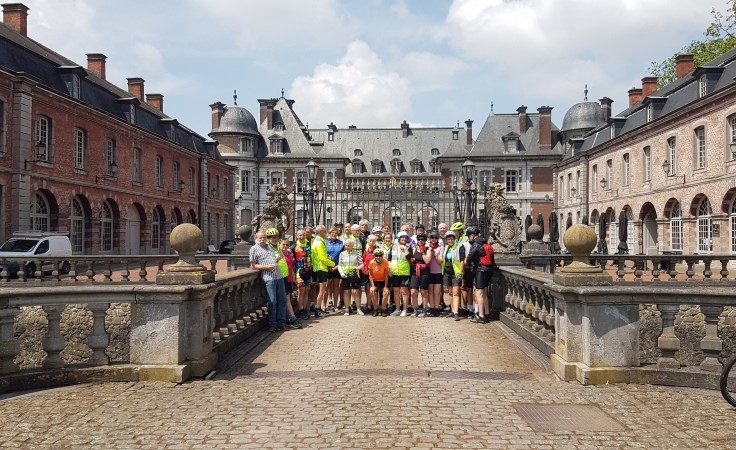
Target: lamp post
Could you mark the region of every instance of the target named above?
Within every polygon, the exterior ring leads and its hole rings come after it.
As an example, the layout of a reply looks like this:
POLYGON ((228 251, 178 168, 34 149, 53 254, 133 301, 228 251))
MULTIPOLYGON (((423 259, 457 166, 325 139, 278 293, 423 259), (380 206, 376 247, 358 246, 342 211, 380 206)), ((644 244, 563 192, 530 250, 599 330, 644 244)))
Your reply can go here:
POLYGON ((310 160, 306 166, 309 186, 309 188, 303 192, 304 209, 306 213, 304 218, 305 220, 305 224, 311 227, 315 226, 315 201, 318 193, 316 187, 318 170, 319 166, 314 160, 310 160))
POLYGON ((477 219, 475 209, 477 197, 477 190, 472 188, 472 183, 475 172, 475 165, 470 159, 466 159, 462 166, 463 186, 460 190, 455 192, 456 196, 456 211, 459 215, 459 219, 467 225, 476 225, 477 219))
POLYGON ((670 175, 670 162, 667 160, 665 160, 662 164, 662 168, 665 173, 665 175, 670 175))

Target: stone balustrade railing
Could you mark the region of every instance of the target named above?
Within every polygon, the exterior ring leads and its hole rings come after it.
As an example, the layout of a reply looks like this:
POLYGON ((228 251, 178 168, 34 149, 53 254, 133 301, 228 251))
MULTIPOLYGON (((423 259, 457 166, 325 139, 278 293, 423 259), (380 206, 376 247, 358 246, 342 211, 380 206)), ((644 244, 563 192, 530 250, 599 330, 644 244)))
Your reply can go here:
MULTIPOLYGON (((590 264, 597 265, 613 274, 615 281, 630 282, 692 281, 736 281, 736 255, 728 254, 694 254, 672 255, 604 255, 592 253, 589 258, 590 264)), ((543 268, 552 273, 556 270, 572 262, 572 255, 557 255, 522 256, 520 261, 529 267, 543 268)))
MULTIPOLYGON (((0 283, 73 283, 154 282, 157 273, 162 271, 168 266, 177 262, 180 257, 173 255, 83 255, 67 257, 46 257, 0 258, 0 283), (31 276, 21 269, 30 263, 36 269, 31 276), (69 271, 65 273, 58 269, 68 262, 69 271)), ((232 270, 243 265, 243 257, 238 255, 220 254, 203 254, 194 256, 197 262, 207 264, 209 269, 217 271, 217 261, 228 261, 221 266, 221 271, 232 270)))

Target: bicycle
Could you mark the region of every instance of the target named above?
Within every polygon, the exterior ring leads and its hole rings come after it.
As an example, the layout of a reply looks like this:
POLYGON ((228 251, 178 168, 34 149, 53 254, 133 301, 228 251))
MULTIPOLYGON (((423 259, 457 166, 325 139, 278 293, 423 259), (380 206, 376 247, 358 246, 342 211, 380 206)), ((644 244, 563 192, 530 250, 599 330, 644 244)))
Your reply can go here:
POLYGON ((723 367, 720 379, 720 389, 722 395, 727 402, 733 406, 736 406, 736 373, 729 379, 730 372, 736 363, 736 355, 733 355, 723 367))

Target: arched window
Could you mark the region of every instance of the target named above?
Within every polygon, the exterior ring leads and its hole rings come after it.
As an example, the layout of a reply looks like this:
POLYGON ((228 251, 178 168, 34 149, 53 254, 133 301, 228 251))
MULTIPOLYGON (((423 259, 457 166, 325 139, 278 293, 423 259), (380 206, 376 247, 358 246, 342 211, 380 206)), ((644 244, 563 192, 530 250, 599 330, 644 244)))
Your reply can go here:
POLYGON ((392 154, 392 156, 399 157, 397 156, 401 156, 401 152, 400 149, 393 149, 392 154))
POLYGON ((363 173, 363 164, 361 160, 360 159, 356 159, 352 161, 352 170, 353 174, 358 174, 363 173))
POLYGON ((438 156, 440 154, 439 149, 435 148, 432 148, 431 151, 431 155, 434 156, 438 156))
POLYGON ((729 214, 730 236, 730 243, 731 241, 730 249, 731 253, 736 253, 736 199, 735 197, 731 204, 729 214))
POLYGON ((108 203, 104 202, 102 206, 100 222, 100 250, 106 252, 112 251, 113 247, 113 218, 112 209, 108 203))
POLYGON ((682 217, 680 205, 679 203, 675 203, 672 207, 672 211, 670 215, 670 241, 672 250, 682 250, 682 217))
POLYGON ((618 244, 618 228, 617 217, 614 211, 611 210, 608 218, 609 228, 608 236, 609 244, 608 246, 609 254, 612 254, 616 252, 618 244))
POLYGON ((85 232, 84 225, 84 210, 79 200, 75 198, 72 201, 70 219, 70 237, 73 253, 78 254, 84 254, 84 236, 85 232))
POLYGON ((354 151, 354 155, 355 157, 359 157, 363 156, 363 153, 361 149, 355 149, 354 151))
POLYGON ((49 222, 50 218, 48 204, 46 200, 42 195, 37 193, 31 210, 31 225, 33 230, 42 231, 49 231, 49 222))
POLYGON ((170 215, 170 229, 173 230, 178 224, 178 220, 177 215, 175 211, 172 211, 170 215))
POLYGON ((161 240, 161 219, 158 210, 154 208, 152 212, 151 235, 151 249, 159 249, 161 240))
POLYGON ((706 197, 700 204, 698 210, 697 225, 698 223, 698 253, 710 253, 712 250, 712 237, 711 233, 712 225, 712 209, 709 201, 706 197))

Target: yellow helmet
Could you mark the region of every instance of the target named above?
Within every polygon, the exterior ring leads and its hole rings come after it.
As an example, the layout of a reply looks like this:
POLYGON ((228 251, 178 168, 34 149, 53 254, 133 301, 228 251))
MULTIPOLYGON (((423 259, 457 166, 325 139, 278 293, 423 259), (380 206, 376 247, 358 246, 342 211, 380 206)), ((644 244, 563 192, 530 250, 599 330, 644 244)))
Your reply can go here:
POLYGON ((464 225, 463 222, 456 222, 451 225, 450 230, 455 231, 461 231, 464 229, 464 225))
POLYGON ((280 232, 275 228, 270 228, 265 231, 265 236, 268 237, 279 236, 280 234, 280 232))

